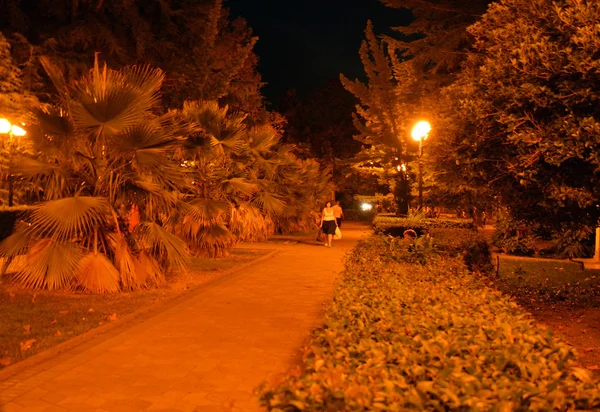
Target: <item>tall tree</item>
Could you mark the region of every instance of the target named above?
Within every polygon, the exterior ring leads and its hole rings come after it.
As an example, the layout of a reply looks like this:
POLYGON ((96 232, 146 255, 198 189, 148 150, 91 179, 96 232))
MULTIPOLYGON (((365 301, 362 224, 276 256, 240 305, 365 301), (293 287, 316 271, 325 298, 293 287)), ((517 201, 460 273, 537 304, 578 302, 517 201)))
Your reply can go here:
POLYGON ((251 52, 256 39, 243 19, 230 20, 221 0, 139 0, 91 1, 59 0, 55 1, 39 0, 0 0, 0 9, 11 11, 0 16, 0 29, 9 36, 16 47, 13 54, 26 71, 31 86, 39 86, 37 58, 41 55, 49 57, 65 72, 67 79, 74 79, 85 73, 96 52, 113 67, 145 63, 163 69, 167 74, 163 100, 167 108, 181 107, 184 99, 222 99, 237 109, 252 113, 262 107, 262 99, 258 91, 261 86, 260 77, 256 71, 257 57, 251 52))
POLYGON ((359 100, 354 117, 354 125, 360 133, 354 137, 364 144, 365 149, 357 156, 358 167, 379 168, 387 175, 395 176, 390 183, 390 190, 395 193, 399 213, 407 214, 411 196, 408 178, 410 174, 403 171, 409 169, 408 163, 413 160, 415 145, 410 139, 410 127, 418 117, 410 103, 416 96, 414 69, 404 60, 403 52, 385 40, 380 40, 375 36, 371 22, 367 22, 366 37, 360 48, 360 55, 367 78, 366 84, 358 80, 351 81, 341 74, 341 80, 345 88, 359 100))
POLYGON ((23 73, 16 65, 11 56, 10 45, 4 36, 0 32, 0 118, 8 118, 11 122, 19 124, 27 120, 29 112, 37 103, 37 99, 26 88, 23 81, 23 73))
POLYGON ((466 29, 482 16, 491 0, 380 0, 384 5, 395 8, 409 8, 414 16, 414 20, 407 26, 399 26, 392 28, 401 34, 400 38, 387 36, 386 40, 397 47, 407 49, 411 57, 420 82, 425 84, 425 93, 435 92, 440 86, 449 84, 460 70, 461 63, 464 61, 471 46, 473 39, 466 29))
POLYGON ((454 175, 465 174, 473 185, 494 190, 509 207, 514 216, 549 226, 560 227, 562 223, 596 224, 600 211, 600 196, 598 172, 600 168, 600 63, 600 3, 593 1, 567 0, 503 0, 491 5, 482 20, 471 27, 470 32, 475 38, 475 49, 456 83, 446 91, 452 106, 447 114, 446 147, 440 150, 440 159, 448 166, 454 165, 454 175))

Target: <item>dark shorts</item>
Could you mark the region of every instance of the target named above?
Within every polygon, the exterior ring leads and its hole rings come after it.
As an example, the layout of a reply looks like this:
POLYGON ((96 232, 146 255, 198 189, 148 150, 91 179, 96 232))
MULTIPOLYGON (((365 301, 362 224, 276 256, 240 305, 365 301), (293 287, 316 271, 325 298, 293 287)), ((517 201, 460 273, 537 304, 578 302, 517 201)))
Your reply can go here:
POLYGON ((322 227, 324 233, 327 234, 331 234, 331 235, 335 234, 336 224, 336 222, 334 221, 324 221, 322 227))

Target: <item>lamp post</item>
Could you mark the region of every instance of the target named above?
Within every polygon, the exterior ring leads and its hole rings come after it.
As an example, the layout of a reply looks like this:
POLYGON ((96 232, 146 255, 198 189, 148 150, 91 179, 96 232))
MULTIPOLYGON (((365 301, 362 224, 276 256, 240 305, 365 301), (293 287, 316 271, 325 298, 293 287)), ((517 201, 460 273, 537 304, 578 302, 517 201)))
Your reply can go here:
MULTIPOLYGON (((26 131, 22 128, 17 125, 11 124, 11 122, 4 118, 0 118, 0 134, 8 135, 8 148, 12 161, 13 139, 14 136, 21 137, 26 135, 26 131)), ((13 182, 12 175, 8 173, 8 206, 13 206, 13 182)))
POLYGON ((422 159, 423 151, 423 141, 426 140, 431 130, 431 126, 428 122, 424 121, 420 121, 413 127, 411 135, 414 140, 419 142, 418 173, 418 181, 419 203, 419 210, 423 210, 423 193, 422 195, 423 187, 423 163, 422 159))

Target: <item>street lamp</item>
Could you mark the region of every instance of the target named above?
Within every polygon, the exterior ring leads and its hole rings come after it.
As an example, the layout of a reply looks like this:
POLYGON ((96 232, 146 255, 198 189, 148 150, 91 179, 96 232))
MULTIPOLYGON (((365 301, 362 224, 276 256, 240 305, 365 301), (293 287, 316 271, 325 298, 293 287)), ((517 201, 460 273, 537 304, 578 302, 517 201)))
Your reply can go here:
POLYGON ((423 150, 423 141, 426 140, 431 130, 431 125, 426 121, 420 121, 413 127, 411 135, 414 140, 419 142, 418 172, 418 180, 419 202, 419 210, 423 210, 423 197, 422 193, 423 185, 423 164, 422 160, 423 150))
MULTIPOLYGON (((0 118, 0 134, 8 134, 8 140, 9 144, 13 144, 13 136, 20 137, 25 136, 27 132, 22 128, 17 125, 11 124, 11 122, 4 118, 0 118)), ((13 206, 13 182, 12 175, 8 174, 8 206, 13 206)), ((12 147, 9 147, 9 153, 12 154, 12 147)))

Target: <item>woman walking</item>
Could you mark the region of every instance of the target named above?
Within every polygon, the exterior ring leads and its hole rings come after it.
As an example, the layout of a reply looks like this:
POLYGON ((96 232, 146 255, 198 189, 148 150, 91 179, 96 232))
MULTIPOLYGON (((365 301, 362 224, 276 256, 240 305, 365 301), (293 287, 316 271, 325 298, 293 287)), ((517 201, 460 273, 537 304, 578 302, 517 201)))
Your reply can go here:
POLYGON ((332 243, 333 236, 336 230, 337 224, 335 217, 333 208, 331 206, 331 201, 327 201, 325 206, 322 212, 321 219, 321 225, 323 232, 327 237, 327 243, 325 243, 325 247, 331 247, 332 243))

